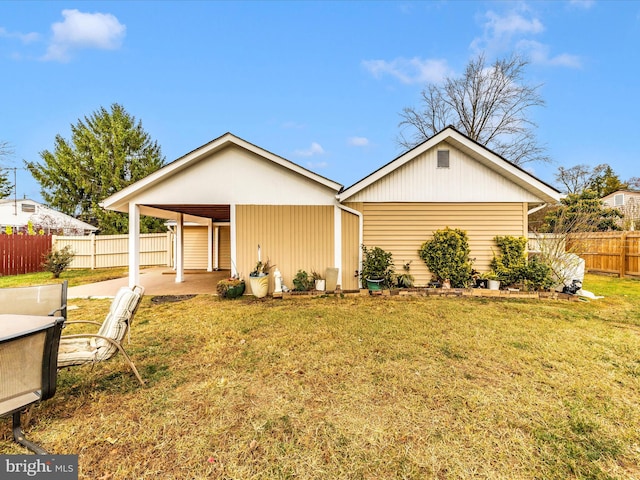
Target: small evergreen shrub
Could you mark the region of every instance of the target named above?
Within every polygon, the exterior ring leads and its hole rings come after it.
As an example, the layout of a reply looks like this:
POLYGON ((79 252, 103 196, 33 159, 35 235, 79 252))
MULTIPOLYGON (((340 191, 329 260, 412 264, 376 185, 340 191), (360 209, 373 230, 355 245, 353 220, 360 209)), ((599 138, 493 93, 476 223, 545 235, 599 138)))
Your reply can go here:
POLYGON ((507 286, 515 284, 522 284, 529 289, 538 290, 547 290, 554 285, 551 267, 539 259, 535 257, 528 261, 526 252, 527 244, 527 239, 523 237, 503 236, 498 236, 494 239, 502 252, 502 256, 494 257, 490 265, 497 278, 503 285, 507 286))
POLYGON ((53 250, 46 254, 43 264, 44 270, 52 273, 54 278, 59 278, 61 273, 70 265, 75 255, 75 254, 68 245, 59 250, 53 250))
POLYGON ((472 266, 472 262, 470 258, 470 250, 466 232, 459 229, 452 229, 448 227, 443 230, 438 230, 433 233, 433 238, 423 243, 418 252, 420 257, 425 263, 430 272, 434 275, 439 282, 449 279, 452 287, 458 288, 467 286, 471 278, 472 266))

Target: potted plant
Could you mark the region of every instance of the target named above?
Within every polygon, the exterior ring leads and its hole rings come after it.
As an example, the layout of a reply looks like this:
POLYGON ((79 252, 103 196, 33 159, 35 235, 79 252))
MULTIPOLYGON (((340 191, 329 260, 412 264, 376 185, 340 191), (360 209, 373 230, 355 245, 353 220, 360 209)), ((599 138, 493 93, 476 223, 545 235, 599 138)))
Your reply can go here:
POLYGON ((268 258, 266 262, 258 261, 254 269, 249 275, 249 281, 253 295, 258 298, 262 298, 266 296, 268 292, 269 280, 269 270, 275 266, 271 264, 268 258))
POLYGON ((313 271, 312 274, 312 278, 315 286, 315 290, 320 291, 325 291, 325 286, 326 284, 325 279, 322 275, 315 271, 313 271))
POLYGON ((489 272, 491 273, 486 274, 486 277, 488 285, 488 289, 491 290, 499 290, 500 288, 500 283, 501 283, 497 275, 493 272, 489 272))
POLYGON ((362 245, 363 257, 362 269, 360 273, 361 279, 365 281, 369 290, 380 290, 384 288, 389 288, 393 283, 394 270, 392 256, 392 252, 387 252, 379 247, 374 247, 369 249, 364 245, 362 245))
POLYGON ((231 277, 219 281, 216 288, 218 295, 222 298, 232 299, 243 295, 246 287, 245 281, 235 277, 231 277))
POLYGON ((412 288, 414 285, 414 277, 410 273, 410 267, 411 261, 404 263, 403 266, 403 273, 397 275, 396 281, 398 288, 412 288))
POLYGON ((488 281, 487 274, 485 273, 479 272, 474 269, 473 271, 472 269, 473 288, 482 288, 487 289, 488 287, 488 281))

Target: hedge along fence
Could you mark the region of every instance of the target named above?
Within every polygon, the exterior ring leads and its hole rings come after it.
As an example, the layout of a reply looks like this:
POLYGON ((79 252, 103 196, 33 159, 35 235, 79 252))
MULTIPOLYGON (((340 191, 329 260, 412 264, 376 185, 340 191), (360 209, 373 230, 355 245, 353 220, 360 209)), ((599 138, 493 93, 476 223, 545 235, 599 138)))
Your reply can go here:
POLYGON ((52 235, 0 235, 0 275, 16 275, 44 271, 42 264, 45 256, 52 248, 52 235))
MULTIPOLYGON (((128 266, 129 262, 128 255, 128 235, 119 235, 59 236, 53 236, 53 248, 60 249, 68 245, 76 254, 69 268, 86 268, 91 269, 128 266)), ((140 235, 140 266, 171 266, 173 249, 171 232, 140 235)))

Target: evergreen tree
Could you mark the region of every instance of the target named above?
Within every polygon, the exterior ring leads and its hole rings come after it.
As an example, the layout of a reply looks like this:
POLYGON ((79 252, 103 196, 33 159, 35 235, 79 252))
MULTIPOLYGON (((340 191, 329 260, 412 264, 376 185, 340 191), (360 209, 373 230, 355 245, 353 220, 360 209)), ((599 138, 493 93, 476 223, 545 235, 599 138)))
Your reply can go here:
POLYGON ((592 190, 587 189, 578 194, 569 194, 561 200, 561 204, 549 212, 545 217, 543 226, 539 230, 540 232, 562 234, 581 232, 585 232, 619 230, 616 221, 623 216, 617 209, 606 208, 602 202, 598 193, 592 190))
MULTIPOLYGON (((10 196, 13 190, 13 185, 9 179, 9 169, 0 168, 0 199, 10 196)), ((0 141, 0 160, 11 155, 13 153, 8 142, 0 141)))
POLYGON ((601 198, 619 190, 623 190, 628 188, 629 184, 620 180, 618 176, 609 165, 602 164, 595 167, 589 184, 587 188, 596 192, 600 199, 601 198))
MULTIPOLYGON (((57 134, 53 152, 46 150, 40 153, 43 163, 25 162, 28 169, 40 185, 43 198, 51 206, 67 214, 78 218, 99 228, 101 233, 107 234, 126 233, 128 229, 128 215, 102 209, 99 205, 100 201, 162 167, 165 162, 160 147, 142 127, 142 123, 131 116, 120 104, 112 104, 110 112, 103 107, 71 126, 71 142, 57 134)), ((164 231, 162 220, 149 217, 141 217, 141 232, 164 231)))

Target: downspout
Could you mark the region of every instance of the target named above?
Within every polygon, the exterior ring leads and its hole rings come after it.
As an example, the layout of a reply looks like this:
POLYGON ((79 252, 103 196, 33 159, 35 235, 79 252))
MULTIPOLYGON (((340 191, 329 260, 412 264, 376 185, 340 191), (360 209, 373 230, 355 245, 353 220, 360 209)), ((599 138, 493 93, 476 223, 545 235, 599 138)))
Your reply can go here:
POLYGON ((545 204, 542 204, 529 210, 528 210, 527 214, 530 215, 548 206, 550 204, 546 203, 543 203, 545 204))
MULTIPOLYGON (((358 275, 362 268, 363 256, 361 247, 363 243, 363 214, 356 210, 345 206, 341 204, 336 194, 336 206, 340 209, 346 212, 357 216, 359 220, 359 227, 358 260, 358 275)), ((361 288, 361 280, 362 279, 358 278, 358 284, 361 288)))

